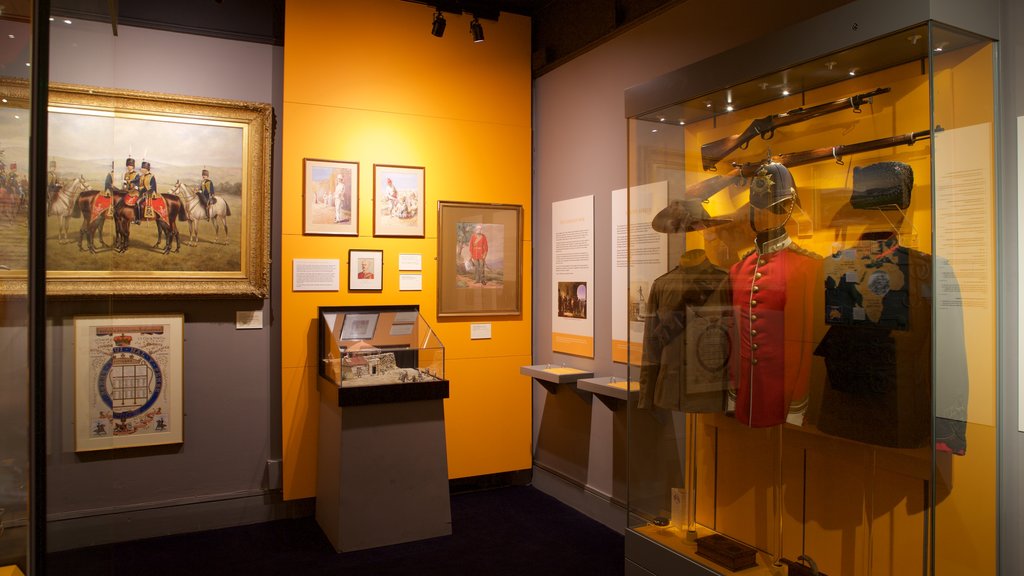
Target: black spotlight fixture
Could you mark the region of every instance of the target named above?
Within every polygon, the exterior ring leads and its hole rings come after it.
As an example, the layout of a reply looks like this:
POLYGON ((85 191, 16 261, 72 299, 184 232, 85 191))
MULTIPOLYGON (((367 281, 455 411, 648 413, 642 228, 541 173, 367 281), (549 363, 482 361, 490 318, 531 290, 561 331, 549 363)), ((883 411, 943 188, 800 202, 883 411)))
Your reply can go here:
POLYGON ((470 24, 470 31, 473 38, 473 43, 479 43, 484 41, 484 34, 482 26, 475 15, 470 24))
POLYGON ((441 38, 444 34, 446 26, 446 20, 439 8, 435 13, 432 25, 431 34, 436 37, 441 38))

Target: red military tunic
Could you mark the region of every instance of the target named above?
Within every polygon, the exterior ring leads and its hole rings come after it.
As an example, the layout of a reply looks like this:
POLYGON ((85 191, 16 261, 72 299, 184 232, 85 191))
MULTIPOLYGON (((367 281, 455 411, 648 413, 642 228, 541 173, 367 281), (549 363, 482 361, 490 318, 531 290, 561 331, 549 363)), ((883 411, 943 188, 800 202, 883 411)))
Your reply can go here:
POLYGON ((470 237, 469 247, 471 260, 481 260, 485 258, 488 252, 488 244, 487 237, 481 233, 475 233, 470 237))
POLYGON ((813 352, 819 322, 814 321, 815 315, 821 313, 820 298, 822 287, 820 280, 821 258, 793 244, 790 238, 784 234, 776 239, 765 241, 759 248, 732 267, 730 273, 738 336, 738 354, 734 355, 732 382, 735 399, 735 414, 738 421, 753 427, 764 427, 783 424, 791 413, 799 424, 807 407, 813 352))

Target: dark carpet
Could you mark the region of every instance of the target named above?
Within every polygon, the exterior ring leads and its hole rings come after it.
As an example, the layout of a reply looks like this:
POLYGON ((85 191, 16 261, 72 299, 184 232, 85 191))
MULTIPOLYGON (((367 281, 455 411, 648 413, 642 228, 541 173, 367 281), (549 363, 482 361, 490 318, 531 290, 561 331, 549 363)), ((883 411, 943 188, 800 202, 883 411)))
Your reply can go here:
POLYGON ((311 517, 86 548, 50 554, 47 559, 47 574, 59 576, 108 576, 114 574, 142 574, 148 576, 221 576, 418 575, 530 576, 534 575, 619 576, 624 573, 624 545, 622 536, 532 487, 505 487, 451 496, 454 535, 338 555, 311 517))

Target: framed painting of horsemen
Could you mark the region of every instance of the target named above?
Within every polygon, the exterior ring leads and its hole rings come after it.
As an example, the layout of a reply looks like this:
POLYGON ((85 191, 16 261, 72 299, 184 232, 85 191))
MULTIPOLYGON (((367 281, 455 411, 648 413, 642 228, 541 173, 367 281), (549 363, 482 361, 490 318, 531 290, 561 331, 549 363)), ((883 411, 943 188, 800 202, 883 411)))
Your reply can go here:
POLYGON ((420 167, 381 165, 374 164, 374 236, 416 237, 423 238, 425 234, 424 208, 425 204, 425 168, 420 167))
POLYGON ((183 315, 113 317, 81 316, 74 318, 75 380, 75 435, 77 452, 178 443, 183 442, 183 315))
MULTIPOLYGON (((272 107, 268 104, 60 84, 52 84, 49 94, 47 175, 46 180, 47 225, 46 246, 48 294, 55 296, 204 296, 265 297, 269 287, 270 179, 272 107)), ((0 115, 0 157, 27 161, 27 147, 11 146, 17 139, 8 136, 28 127, 15 115, 0 115)), ((0 248, 0 266, 0 293, 14 293, 25 283, 25 265, 0 248)), ((24 81, 0 79, 0 92, 9 108, 28 107, 28 86, 24 81)), ((21 213, 4 223, 0 213, 0 227, 27 232, 27 218, 21 213)))
POLYGON ((438 317, 508 315, 521 314, 523 207, 516 205, 438 201, 438 270, 437 275, 438 317))
POLYGON ((359 167, 358 163, 311 159, 303 159, 304 229, 304 234, 316 234, 354 236, 358 236, 359 203, 358 199, 359 167))

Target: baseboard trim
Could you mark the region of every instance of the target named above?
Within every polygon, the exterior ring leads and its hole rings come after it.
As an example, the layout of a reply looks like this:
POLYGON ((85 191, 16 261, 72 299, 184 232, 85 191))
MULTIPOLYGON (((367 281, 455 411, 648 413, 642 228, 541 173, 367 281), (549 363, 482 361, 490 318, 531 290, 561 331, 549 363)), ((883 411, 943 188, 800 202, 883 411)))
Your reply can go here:
POLYGON ((47 548, 50 552, 178 534, 210 530, 314 515, 315 499, 283 501, 279 491, 260 491, 255 493, 226 495, 222 498, 195 500, 183 499, 140 506, 126 506, 115 509, 76 512, 50 515, 47 525, 47 548))
POLYGON ((561 474, 555 473, 536 465, 533 469, 533 487, 557 499, 591 518, 620 533, 624 533, 626 525, 626 509, 622 504, 597 491, 570 480, 561 474))
POLYGON ((523 469, 504 472, 452 479, 449 480, 449 490, 452 495, 469 492, 512 486, 525 486, 530 484, 532 476, 532 469, 523 469))

